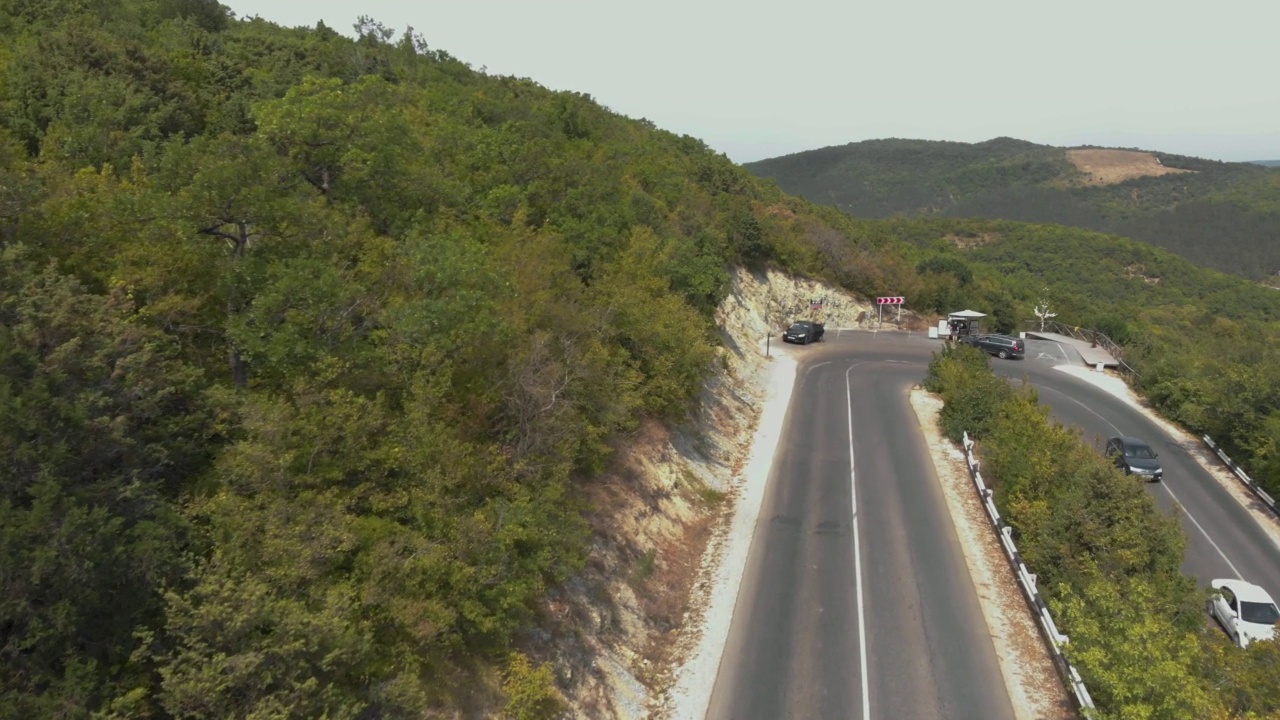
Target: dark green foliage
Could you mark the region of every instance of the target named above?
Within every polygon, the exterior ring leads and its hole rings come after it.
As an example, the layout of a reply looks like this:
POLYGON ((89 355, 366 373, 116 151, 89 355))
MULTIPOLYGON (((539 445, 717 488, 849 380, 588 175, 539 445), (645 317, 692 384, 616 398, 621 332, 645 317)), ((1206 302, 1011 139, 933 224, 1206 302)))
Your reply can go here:
POLYGON ((1280 173, 1253 163, 1226 163, 1155 152, 1160 164, 1193 172, 1139 178, 1104 186, 1084 184, 1078 170, 1068 160, 1063 149, 1003 138, 976 144, 906 140, 877 140, 815 150, 747 164, 752 173, 777 181, 782 189, 861 217, 976 217, 1065 225, 1127 236, 1167 249, 1201 265, 1259 281, 1280 274, 1280 173))
POLYGON ((953 276, 963 285, 973 282, 973 274, 970 268, 962 261, 955 257, 935 256, 920 262, 916 268, 916 272, 920 274, 930 273, 949 274, 953 276))
POLYGON ((185 484, 201 472, 218 446, 215 413, 201 392, 204 384, 200 371, 178 360, 176 343, 139 320, 134 304, 120 292, 107 296, 89 294, 73 279, 31 266, 19 245, 0 253, 0 458, 0 578, 4 587, 0 614, 0 717, 84 716, 119 689, 153 684, 154 666, 130 659, 138 646, 137 631, 157 626, 162 617, 164 588, 182 583, 188 524, 174 504, 185 484))
POLYGON ((416 36, 360 17, 352 41, 325 27, 283 29, 261 20, 234 20, 223 6, 202 0, 11 3, 0 9, 0 452, 0 717, 418 717, 456 714, 468 685, 487 684, 513 717, 550 717, 560 707, 551 670, 510 653, 535 622, 546 593, 582 567, 589 545, 581 491, 644 417, 681 422, 691 414, 715 354, 712 318, 738 262, 842 280, 862 291, 882 289, 906 269, 896 249, 857 235, 850 219, 785 196, 697 141, 612 114, 586 96, 474 71, 416 36))

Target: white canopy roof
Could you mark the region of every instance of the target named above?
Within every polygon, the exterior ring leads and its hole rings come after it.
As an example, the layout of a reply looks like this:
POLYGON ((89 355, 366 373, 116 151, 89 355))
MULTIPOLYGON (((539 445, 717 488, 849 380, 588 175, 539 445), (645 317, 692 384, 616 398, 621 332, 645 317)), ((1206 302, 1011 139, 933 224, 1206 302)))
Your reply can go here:
POLYGON ((974 319, 986 317, 986 314, 967 309, 962 311, 951 313, 949 316, 950 319, 974 319))

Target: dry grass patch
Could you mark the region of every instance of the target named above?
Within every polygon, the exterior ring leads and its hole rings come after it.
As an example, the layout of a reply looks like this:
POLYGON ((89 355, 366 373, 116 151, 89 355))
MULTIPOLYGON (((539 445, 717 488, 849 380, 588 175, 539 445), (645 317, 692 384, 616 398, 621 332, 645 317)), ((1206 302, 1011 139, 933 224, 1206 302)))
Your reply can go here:
POLYGON ((1125 275, 1127 279, 1140 279, 1149 284, 1158 284, 1162 279, 1158 276, 1149 276, 1145 274, 1146 270, 1144 264, 1135 263, 1126 267, 1125 275))
POLYGON ((1067 159, 1085 175, 1083 182, 1087 185, 1102 185, 1117 184, 1134 178, 1180 173, 1193 172, 1188 170, 1165 167, 1153 153, 1135 151, 1099 149, 1075 149, 1066 151, 1067 159))
POLYGON ((990 244, 996 241, 1000 238, 1000 233, 988 232, 975 235, 961 235, 952 233, 944 236, 943 239, 961 250, 965 250, 990 244))

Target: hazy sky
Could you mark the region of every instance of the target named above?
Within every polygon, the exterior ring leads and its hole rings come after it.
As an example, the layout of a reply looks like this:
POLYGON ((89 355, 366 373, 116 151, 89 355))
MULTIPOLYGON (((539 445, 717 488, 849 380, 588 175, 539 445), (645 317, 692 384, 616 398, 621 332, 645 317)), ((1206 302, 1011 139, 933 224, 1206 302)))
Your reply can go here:
POLYGON ((389 0, 222 0, 241 17, 256 15, 284 25, 314 25, 318 19, 349 36, 358 15, 368 15, 399 32, 411 25, 429 44, 491 74, 524 76, 552 89, 585 92, 617 113, 649 119, 664 129, 695 136, 739 162, 866 139, 890 137, 972 141, 1007 136, 1055 145, 1094 144, 1152 149, 1226 160, 1280 159, 1280 84, 1276 76, 1280 13, 1278 0, 1224 0, 1191 3, 1184 0, 1079 0, 1053 3, 1030 0, 794 0, 763 3, 752 0, 655 0, 623 2, 576 0, 471 0, 408 2, 389 0))

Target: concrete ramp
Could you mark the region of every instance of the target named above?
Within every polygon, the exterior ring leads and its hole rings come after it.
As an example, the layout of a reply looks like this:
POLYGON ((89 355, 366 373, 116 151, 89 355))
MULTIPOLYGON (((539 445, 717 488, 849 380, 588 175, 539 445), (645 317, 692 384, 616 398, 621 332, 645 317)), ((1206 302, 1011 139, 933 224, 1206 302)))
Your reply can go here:
POLYGON ((1054 341, 1066 347, 1070 347, 1076 350, 1083 363, 1091 367, 1095 367, 1100 363, 1105 367, 1119 367, 1119 361, 1100 345, 1094 347, 1091 342, 1056 333, 1043 331, 1025 331, 1026 337, 1054 341))

